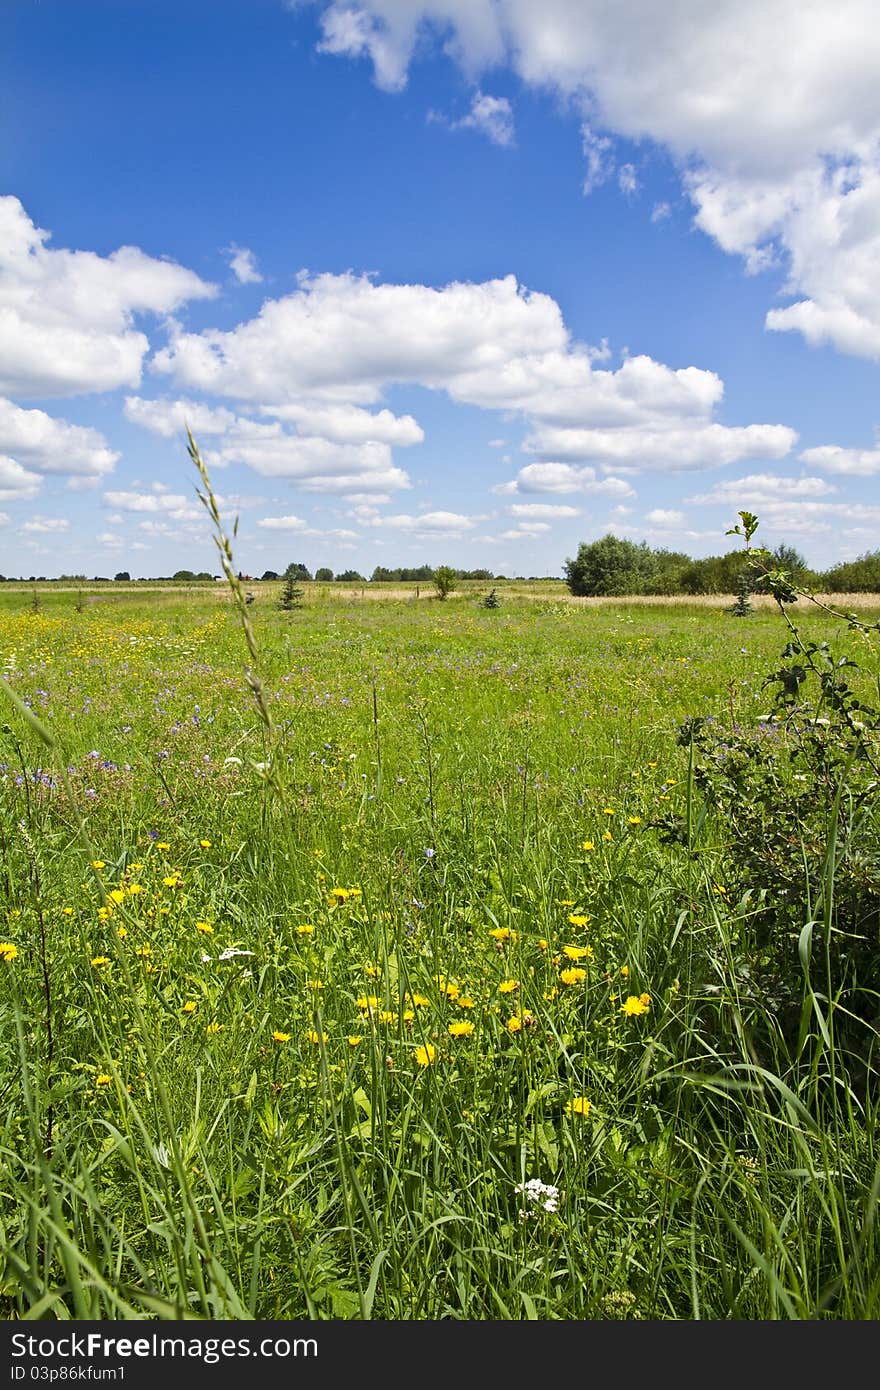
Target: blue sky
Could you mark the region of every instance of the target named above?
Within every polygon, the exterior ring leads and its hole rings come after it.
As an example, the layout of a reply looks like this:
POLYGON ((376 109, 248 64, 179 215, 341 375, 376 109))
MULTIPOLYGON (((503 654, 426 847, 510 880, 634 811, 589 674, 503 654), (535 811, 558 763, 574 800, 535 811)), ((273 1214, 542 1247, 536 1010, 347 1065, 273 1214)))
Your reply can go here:
POLYGON ((880 517, 877 376, 880 339, 880 39, 871 0, 726 0, 657 6, 645 0, 431 0, 301 0, 6 0, 0 59, 0 574, 158 574, 217 568, 182 436, 184 418, 193 426, 229 520, 239 514, 238 563, 254 575, 296 561, 370 573, 375 565, 451 564, 511 574, 560 574, 566 555, 607 531, 697 555, 721 552, 739 507, 758 512, 765 544, 794 543, 817 568, 876 548, 880 517))

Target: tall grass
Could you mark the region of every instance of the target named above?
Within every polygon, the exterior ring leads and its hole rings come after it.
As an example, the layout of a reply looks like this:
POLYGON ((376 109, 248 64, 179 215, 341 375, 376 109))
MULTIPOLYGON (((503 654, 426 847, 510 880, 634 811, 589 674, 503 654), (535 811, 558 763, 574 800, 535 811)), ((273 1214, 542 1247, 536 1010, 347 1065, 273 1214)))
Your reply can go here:
POLYGON ((779 637, 770 612, 736 623, 700 608, 579 608, 508 601, 495 613, 454 595, 447 603, 317 604, 286 615, 270 602, 241 606, 217 607, 214 595, 67 609, 0 594, 3 661, 11 694, 0 759, 0 882, 7 899, 0 992, 3 1033, 0 1234, 3 1312, 11 1318, 753 1319, 878 1317, 876 1013, 841 994, 826 948, 834 929, 838 847, 854 814, 842 785, 825 837, 819 899, 807 902, 785 958, 801 1009, 793 1032, 753 969, 766 902, 729 884, 728 828, 706 803, 675 729, 690 712, 752 724, 767 706, 761 680, 779 637))

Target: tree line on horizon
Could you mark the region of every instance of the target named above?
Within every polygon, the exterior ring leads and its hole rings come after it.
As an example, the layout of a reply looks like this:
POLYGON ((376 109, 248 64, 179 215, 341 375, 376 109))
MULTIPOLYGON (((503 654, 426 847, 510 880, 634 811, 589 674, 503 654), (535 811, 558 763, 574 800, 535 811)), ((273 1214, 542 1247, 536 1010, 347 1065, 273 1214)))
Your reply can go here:
MULTIPOLYGON (((576 556, 565 560, 562 575, 572 595, 589 597, 614 596, 700 596, 738 593, 748 561, 742 549, 698 559, 678 551, 651 548, 645 541, 637 543, 610 533, 599 540, 581 543, 576 556)), ((856 592, 880 593, 880 549, 869 551, 854 560, 839 562, 825 571, 813 570, 795 547, 781 543, 771 552, 774 566, 788 571, 794 583, 817 592, 839 593, 856 592)), ((302 562, 292 562, 282 571, 267 569, 259 578, 262 582, 292 579, 297 582, 364 584, 373 583, 433 583, 441 570, 458 580, 504 581, 511 577, 485 568, 463 569, 449 566, 375 567, 369 578, 351 567, 335 575, 330 567, 318 567, 313 574, 302 562)), ((221 576, 180 568, 175 574, 134 581, 125 569, 110 577, 63 574, 54 579, 43 576, 19 577, 18 582, 40 583, 179 582, 209 582, 221 576)), ((532 575, 530 580, 558 580, 558 575, 532 575)), ((13 582, 11 576, 0 575, 0 583, 13 582)), ((256 580, 258 576, 240 575, 244 580, 256 580)))

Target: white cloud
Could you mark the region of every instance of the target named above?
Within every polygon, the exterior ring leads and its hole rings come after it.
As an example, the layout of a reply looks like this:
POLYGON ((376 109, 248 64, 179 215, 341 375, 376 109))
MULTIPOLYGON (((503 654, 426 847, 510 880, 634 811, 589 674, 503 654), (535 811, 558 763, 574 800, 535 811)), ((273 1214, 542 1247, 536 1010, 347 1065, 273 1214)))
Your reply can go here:
POLYGON ((259 403, 261 410, 316 432, 291 436, 279 428, 238 417, 214 455, 216 463, 242 462, 267 475, 306 480, 316 491, 321 477, 382 477, 384 490, 407 485, 406 475, 393 469, 389 445, 419 442, 423 432, 412 418, 367 411, 390 385, 411 383, 446 392, 453 401, 521 415, 533 426, 525 448, 554 458, 619 462, 630 468, 695 468, 755 457, 781 457, 796 440, 794 432, 781 425, 722 426, 711 418, 723 395, 723 383, 716 373, 691 366, 674 369, 643 355, 627 357, 616 371, 595 366, 611 354, 605 342, 597 349, 571 341, 558 305, 549 296, 521 288, 512 276, 479 284, 454 283, 438 289, 422 285, 377 284, 368 276, 302 274, 297 290, 280 300, 267 301, 255 318, 228 332, 180 333, 153 359, 156 372, 174 377, 179 385, 259 403))
POLYGON ((24 469, 16 460, 0 453, 0 501, 30 500, 37 495, 42 485, 42 477, 35 472, 24 469))
POLYGON ((620 168, 618 172, 618 185, 622 193, 627 196, 632 196, 637 192, 639 185, 634 166, 630 163, 624 163, 620 168))
POLYGON ((24 533, 45 534, 59 534, 67 532, 70 526, 69 520, 62 518, 55 518, 37 515, 29 521, 24 523, 21 528, 24 533))
POLYGON ((105 504, 124 513, 139 513, 160 514, 175 522, 190 522, 201 521, 206 517, 204 511, 183 495, 164 493, 140 493, 128 490, 112 490, 102 494, 105 504))
POLYGON ((72 481, 89 486, 111 471, 120 456, 108 447, 105 438, 95 429, 74 425, 36 409, 25 409, 0 396, 0 497, 33 496, 40 487, 42 477, 49 475, 66 477, 72 481))
POLYGON ((624 480, 614 477, 598 478, 594 469, 588 466, 574 466, 568 463, 548 462, 527 465, 519 471, 517 478, 494 489, 496 493, 580 493, 626 497, 635 495, 632 486, 624 480))
POLYGON ((257 268, 255 255, 250 249, 242 248, 233 244, 227 248, 225 253, 228 257, 231 271, 238 283, 245 284, 260 283, 264 280, 257 268))
POLYGON ((6 513, 0 511, 0 525, 6 525, 10 523, 11 517, 6 513))
POLYGON ((568 505, 561 504, 529 503, 513 504, 506 509, 508 514, 517 518, 548 519, 564 519, 577 517, 582 514, 579 509, 568 505))
POLYGON ((300 531, 306 529, 308 525, 306 521, 294 515, 286 515, 288 516, 269 517, 258 520, 257 526, 266 529, 288 531, 300 531))
POLYGON ((116 551, 126 547, 127 543, 117 534, 108 532, 104 532, 97 535, 96 539, 96 543, 105 550, 116 551))
POLYGON ((447 511, 435 511, 414 515, 400 514, 375 518, 370 524, 385 527, 419 537, 446 536, 454 536, 472 530, 477 523, 474 519, 464 515, 447 511))
POLYGON ((781 501, 787 502, 793 499, 811 500, 836 492, 836 488, 823 479, 815 477, 792 478, 765 474, 752 474, 741 478, 719 481, 709 492, 686 498, 686 503, 701 504, 731 504, 735 506, 766 505, 781 501))
POLYGON ((509 100, 503 97, 499 98, 478 91, 473 98, 470 115, 453 124, 453 128, 473 129, 483 134, 492 142, 503 147, 509 147, 514 144, 515 137, 514 118, 509 100))
POLYGON ((224 408, 212 408, 200 402, 183 399, 174 401, 162 400, 150 400, 134 396, 127 396, 124 403, 124 414, 129 421, 165 438, 183 437, 188 426, 196 438, 223 434, 236 420, 234 413, 224 408))
POLYGON ((665 528, 676 528, 682 526, 685 521, 684 513, 671 509, 656 508, 646 513, 645 520, 654 527, 665 528))
POLYGON ((836 446, 820 446, 802 451, 800 458, 804 463, 831 473, 859 476, 872 476, 880 474, 880 448, 868 449, 855 449, 836 446))
POLYGON ((655 224, 665 220, 669 218, 671 214, 671 208, 669 203, 665 201, 660 201, 655 204, 650 215, 650 221, 655 224))
POLYGON ((502 541, 524 539, 534 539, 551 530, 550 524, 536 521, 531 523, 523 522, 517 527, 499 533, 497 539, 502 541))
POLYGON ((137 385, 149 343, 144 333, 133 327, 136 314, 168 314, 190 299, 211 297, 216 291, 192 272, 169 261, 152 258, 134 246, 124 246, 105 258, 89 251, 51 250, 46 245, 50 234, 34 226, 17 197, 0 197, 0 392, 19 397, 67 396, 137 385))
POLYGON ((755 271, 777 260, 788 265, 791 304, 768 313, 768 328, 799 331, 811 342, 830 342, 843 351, 880 357, 880 103, 880 35, 875 0, 748 0, 679 0, 673 5, 646 5, 643 0, 587 5, 580 0, 402 0, 320 1, 324 52, 371 58, 377 83, 390 92, 404 87, 413 53, 433 32, 471 78, 507 63, 527 85, 552 90, 582 114, 587 192, 609 177, 616 163, 611 134, 664 147, 678 163, 700 227, 755 271))

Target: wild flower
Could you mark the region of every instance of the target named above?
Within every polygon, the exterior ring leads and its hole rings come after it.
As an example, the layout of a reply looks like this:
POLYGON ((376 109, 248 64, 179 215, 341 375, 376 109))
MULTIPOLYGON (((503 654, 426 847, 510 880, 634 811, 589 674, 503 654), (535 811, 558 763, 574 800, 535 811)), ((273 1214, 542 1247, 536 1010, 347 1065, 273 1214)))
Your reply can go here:
POLYGON ((454 1037, 465 1037, 471 1035, 474 1031, 475 1026, 472 1022, 466 1021, 455 1021, 449 1025, 448 1030, 449 1034, 454 1037))
POLYGON ((19 952, 15 944, 7 941, 2 941, 0 944, 0 959, 8 963, 10 963, 18 957, 19 952))
POLYGON ((418 1066, 422 1068, 432 1066, 436 1057, 436 1049, 430 1042, 417 1047, 414 1053, 414 1057, 418 1066))
POLYGON ((646 1014, 649 1010, 651 1001, 649 995, 645 994, 639 996, 629 995, 621 1006, 620 1011, 627 1016, 640 1016, 646 1014))
POLYGON ((544 1183, 537 1179, 531 1179, 517 1185, 515 1191, 517 1195, 523 1195, 528 1203, 539 1206, 545 1211, 552 1214, 557 1212, 561 1196, 559 1189, 552 1185, 544 1183))
POLYGON ((567 986, 573 986, 581 984, 586 980, 587 976, 586 970, 580 967, 570 967, 561 971, 559 977, 563 984, 567 986))

